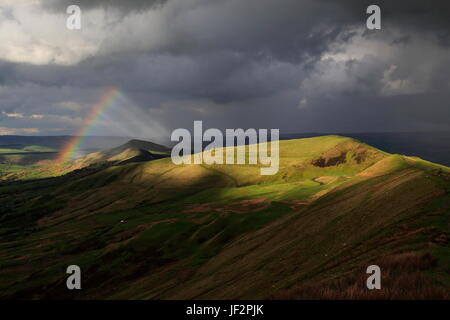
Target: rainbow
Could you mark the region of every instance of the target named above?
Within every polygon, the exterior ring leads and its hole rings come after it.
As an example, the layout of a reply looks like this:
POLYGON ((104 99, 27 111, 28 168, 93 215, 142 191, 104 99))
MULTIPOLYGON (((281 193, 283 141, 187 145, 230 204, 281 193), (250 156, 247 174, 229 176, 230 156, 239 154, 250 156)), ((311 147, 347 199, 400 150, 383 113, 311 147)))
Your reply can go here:
POLYGON ((57 165, 61 165, 68 160, 70 160, 77 151, 84 139, 84 137, 88 135, 90 131, 94 126, 97 120, 101 117, 105 110, 109 107, 120 94, 120 91, 116 88, 108 88, 101 98, 97 104, 93 105, 86 117, 83 124, 80 128, 77 133, 61 150, 55 160, 57 165))

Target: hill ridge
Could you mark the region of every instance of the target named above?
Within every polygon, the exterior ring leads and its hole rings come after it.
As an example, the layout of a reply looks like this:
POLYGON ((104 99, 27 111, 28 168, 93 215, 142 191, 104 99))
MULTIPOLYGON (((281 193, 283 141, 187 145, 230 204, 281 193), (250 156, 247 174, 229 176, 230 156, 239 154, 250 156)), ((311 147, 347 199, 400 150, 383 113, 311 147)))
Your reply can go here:
MULTIPOLYGON (((338 298, 349 298, 354 291, 362 298, 448 298, 449 286, 448 282, 450 219, 450 181, 447 168, 418 159, 400 155, 392 155, 356 141, 334 136, 326 136, 309 139, 280 141, 280 170, 275 176, 260 176, 258 165, 176 165, 168 158, 110 166, 82 176, 67 176, 0 186, 0 264, 0 298, 198 299, 263 299, 271 297, 325 297, 331 293, 338 298), (60 274, 67 264, 79 264, 84 271, 83 290, 76 292, 66 290, 60 274), (383 291, 365 292, 365 266, 379 263, 383 271, 383 291), (24 279, 35 279, 20 286, 13 285, 24 279), (401 286, 405 283, 413 283, 406 293, 401 286), (39 277, 33 277, 35 270, 40 270, 39 277)), ((129 156, 147 154, 145 150, 129 148, 123 151, 129 156)))

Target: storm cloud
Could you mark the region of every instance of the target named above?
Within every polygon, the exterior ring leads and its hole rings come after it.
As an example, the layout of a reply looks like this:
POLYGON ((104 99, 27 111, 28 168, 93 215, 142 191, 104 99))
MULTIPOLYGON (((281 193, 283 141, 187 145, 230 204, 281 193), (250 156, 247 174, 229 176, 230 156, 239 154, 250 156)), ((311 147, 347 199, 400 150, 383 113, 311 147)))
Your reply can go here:
POLYGON ((127 1, 119 0, 47 0, 43 5, 45 9, 57 12, 62 10, 63 12, 69 5, 77 5, 84 10, 90 10, 99 8, 107 10, 108 9, 116 9, 126 13, 134 12, 139 11, 143 11, 156 8, 161 6, 165 4, 168 0, 125 0, 127 1))
POLYGON ((333 132, 450 130, 448 101, 450 97, 449 6, 448 1, 377 1, 382 11, 382 30, 365 29, 367 1, 295 0, 236 0, 208 1, 204 0, 132 1, 34 1, 22 0, 0 4, 0 35, 4 40, 0 45, 0 113, 0 126, 6 132, 37 134, 73 134, 82 122, 85 115, 106 88, 113 86, 120 89, 122 97, 99 123, 94 134, 123 134, 141 136, 164 134, 177 127, 192 128, 192 120, 204 120, 207 126, 222 128, 244 127, 267 128, 280 128, 282 132, 333 132), (70 4, 79 4, 82 10, 82 30, 70 31, 65 28, 65 8, 70 4), (22 114, 21 118, 9 117, 5 114, 22 114))

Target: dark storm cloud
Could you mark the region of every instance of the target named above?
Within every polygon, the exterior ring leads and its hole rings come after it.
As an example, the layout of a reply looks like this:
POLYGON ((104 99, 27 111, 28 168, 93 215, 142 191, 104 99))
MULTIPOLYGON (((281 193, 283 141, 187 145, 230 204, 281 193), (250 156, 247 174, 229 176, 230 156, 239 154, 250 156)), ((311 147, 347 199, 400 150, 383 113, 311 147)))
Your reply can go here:
POLYGON ((88 59, 74 66, 17 64, 4 62, 0 64, 0 68, 5 84, 14 86, 23 83, 32 83, 49 87, 56 87, 69 86, 81 88, 102 88, 110 86, 117 86, 128 92, 144 92, 159 96, 165 96, 169 99, 188 99, 205 98, 217 103, 227 103, 238 100, 246 100, 258 97, 267 97, 283 89, 297 87, 302 78, 302 67, 291 63, 274 61, 269 59, 252 58, 248 56, 222 52, 214 54, 191 56, 183 58, 166 54, 156 55, 126 53, 107 60, 99 58, 88 59))
POLYGON ((159 7, 165 4, 169 0, 44 0, 44 8, 55 11, 65 12, 66 8, 71 5, 78 5, 83 10, 88 10, 100 8, 109 9, 117 9, 123 12, 127 13, 137 11, 142 11, 159 7))
MULTIPOLYGON (((236 1, 198 2, 192 11, 189 6, 185 11, 174 10, 165 17, 171 24, 167 31, 169 40, 159 46, 150 48, 147 52, 128 50, 111 55, 106 40, 102 56, 86 59, 73 68, 49 66, 39 67, 24 67, 17 70, 29 80, 54 85, 65 83, 72 85, 97 86, 107 81, 135 90, 155 90, 159 93, 182 98, 205 98, 221 103, 266 96, 286 87, 297 87, 303 76, 301 72, 305 65, 313 63, 327 49, 329 44, 339 36, 344 40, 353 32, 340 22, 341 16, 335 14, 336 6, 331 5, 324 7, 314 1, 283 0, 279 1, 265 0, 251 0, 246 2, 236 1)), ((139 8, 131 2, 127 2, 128 8, 139 8)), ((139 40, 145 42, 145 35, 138 35, 139 40)))
POLYGON ((450 27, 449 13, 450 15, 450 2, 446 0, 432 0, 428 1, 420 0, 396 1, 388 0, 379 0, 375 1, 369 0, 345 0, 341 1, 329 0, 319 0, 325 3, 332 4, 337 4, 346 11, 347 15, 354 20, 359 20, 361 16, 361 12, 364 12, 369 5, 376 4, 382 9, 382 14, 383 22, 392 25, 399 25, 409 30, 426 29, 442 29, 450 27))
POLYGON ((16 69, 15 68, 14 64, 0 60, 0 86, 2 86, 6 84, 11 81, 11 77, 16 77, 17 75, 14 69, 16 69))
MULTIPOLYGON (((417 0, 402 1, 382 0, 375 1, 369 0, 346 0, 342 1, 328 0, 319 0, 323 3, 330 4, 337 4, 340 8, 341 15, 345 11, 343 18, 344 23, 358 23, 361 19, 361 15, 369 5, 376 4, 381 8, 383 27, 387 29, 392 28, 400 28, 406 34, 411 34, 423 32, 431 32, 436 36, 442 46, 450 46, 450 1, 446 0, 429 0, 431 1, 417 0)), ((407 39, 403 36, 399 41, 407 39)))
POLYGON ((382 10, 382 31, 365 31, 366 9, 372 1, 291 0, 165 1, 62 1, 44 2, 47 9, 64 11, 68 4, 78 4, 83 8, 114 8, 132 18, 135 13, 158 7, 157 14, 162 22, 160 29, 150 28, 139 33, 130 32, 115 42, 113 33, 103 39, 99 54, 85 58, 76 64, 63 66, 54 64, 38 65, 0 61, 0 85, 12 93, 0 100, 3 108, 9 112, 31 112, 29 108, 36 108, 36 113, 55 113, 76 116, 78 111, 61 109, 55 110, 54 105, 62 101, 76 101, 83 105, 90 105, 105 86, 117 86, 136 104, 147 110, 156 110, 167 127, 190 127, 193 120, 204 119, 210 127, 277 127, 290 132, 321 131, 379 131, 448 129, 448 93, 450 86, 450 60, 445 45, 449 43, 449 1, 376 1, 382 10), (150 43, 152 32, 158 32, 163 41, 150 43))
POLYGON ((186 21, 186 25, 177 25, 177 19, 174 20, 174 25, 179 27, 191 42, 183 47, 188 50, 205 51, 221 50, 225 51, 249 53, 255 55, 294 62, 300 62, 318 57, 338 35, 352 34, 347 25, 342 23, 343 16, 341 12, 335 12, 340 8, 334 4, 323 6, 318 1, 292 0, 264 0, 234 1, 220 1, 214 6, 207 5, 195 15, 191 15, 180 21, 186 21))

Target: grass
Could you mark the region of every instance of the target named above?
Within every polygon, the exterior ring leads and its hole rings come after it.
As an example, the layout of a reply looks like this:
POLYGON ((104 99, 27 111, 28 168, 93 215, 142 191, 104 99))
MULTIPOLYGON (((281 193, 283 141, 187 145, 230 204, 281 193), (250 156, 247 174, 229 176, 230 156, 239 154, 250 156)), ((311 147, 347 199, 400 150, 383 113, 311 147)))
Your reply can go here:
POLYGON ((271 299, 294 300, 351 300, 356 299, 360 300, 379 299, 408 300, 415 299, 419 300, 450 299, 449 291, 435 284, 420 271, 428 271, 433 270, 436 266, 437 260, 429 253, 408 252, 399 254, 385 256, 373 262, 373 264, 380 266, 381 274, 381 290, 369 290, 366 285, 367 278, 371 275, 366 273, 366 267, 361 267, 357 268, 350 274, 334 280, 317 283, 314 285, 282 291, 273 295, 271 299))
MULTIPOLYGON (((435 174, 435 165, 407 157, 390 155, 352 139, 334 136, 280 142, 280 170, 275 176, 260 176, 258 165, 175 165, 168 159, 114 166, 93 171, 84 175, 68 175, 45 180, 36 179, 0 186, 0 297, 9 298, 266 298, 272 295, 291 298, 316 297, 371 298, 351 283, 363 279, 348 273, 374 261, 382 262, 389 271, 386 284, 391 288, 384 297, 393 298, 401 296, 395 288, 409 278, 416 290, 403 297, 445 297, 441 291, 450 260, 445 244, 436 243, 436 247, 422 252, 418 250, 436 237, 449 232, 445 213, 448 203, 445 193, 449 184, 444 177, 435 174), (69 264, 79 264, 84 272, 83 292, 68 293, 64 286, 65 268, 69 264), (397 282, 402 267, 408 273, 397 282), (320 288, 312 284, 318 281, 322 284, 320 288), (441 214, 428 216, 429 211, 441 214), (406 256, 397 250, 409 252, 406 256)), ((32 167, 27 176, 37 178, 44 173, 32 167)))
POLYGON ((39 163, 54 158, 56 150, 45 146, 33 145, 9 145, 7 146, 0 146, 0 181, 26 180, 44 178, 52 175, 48 169, 43 165, 39 163))
POLYGON ((17 145, 15 146, 0 146, 0 154, 7 153, 19 153, 40 152, 56 152, 56 150, 52 148, 43 146, 33 145, 26 146, 22 145, 17 145))

